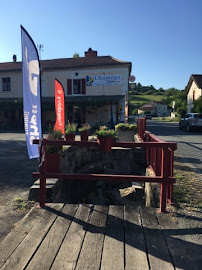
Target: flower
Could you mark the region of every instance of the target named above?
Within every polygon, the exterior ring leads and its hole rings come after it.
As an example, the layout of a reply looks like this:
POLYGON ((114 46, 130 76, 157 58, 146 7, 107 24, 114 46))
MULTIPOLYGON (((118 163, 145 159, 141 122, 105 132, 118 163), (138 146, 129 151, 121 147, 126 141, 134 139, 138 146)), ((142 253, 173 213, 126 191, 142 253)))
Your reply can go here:
POLYGON ((77 124, 73 123, 70 123, 68 120, 68 124, 66 126, 65 130, 65 134, 74 134, 76 132, 77 124))
POLYGON ((116 125, 115 124, 115 129, 116 131, 120 130, 125 131, 129 131, 134 130, 132 131, 137 131, 137 125, 133 124, 125 123, 120 123, 116 125))
POLYGON ((79 132, 88 131, 92 128, 91 127, 90 124, 86 123, 82 124, 82 127, 78 129, 79 132))

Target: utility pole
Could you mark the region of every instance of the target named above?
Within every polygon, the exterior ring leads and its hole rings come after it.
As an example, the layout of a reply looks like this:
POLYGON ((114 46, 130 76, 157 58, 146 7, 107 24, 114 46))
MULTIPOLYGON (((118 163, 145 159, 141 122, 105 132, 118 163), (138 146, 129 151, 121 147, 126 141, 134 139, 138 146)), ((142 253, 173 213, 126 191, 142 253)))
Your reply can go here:
POLYGON ((41 51, 42 51, 44 47, 43 48, 43 44, 37 44, 37 47, 39 55, 39 60, 41 60, 41 51))

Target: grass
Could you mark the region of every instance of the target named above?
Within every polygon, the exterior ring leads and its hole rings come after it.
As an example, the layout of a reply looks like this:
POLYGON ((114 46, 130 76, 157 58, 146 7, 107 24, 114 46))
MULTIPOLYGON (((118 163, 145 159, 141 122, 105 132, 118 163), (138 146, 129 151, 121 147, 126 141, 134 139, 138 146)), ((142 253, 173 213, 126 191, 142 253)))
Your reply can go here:
POLYGON ((166 122, 179 122, 180 118, 178 117, 173 118, 169 117, 153 117, 152 119, 157 121, 166 122))
POLYGON ((139 105, 148 103, 152 101, 160 102, 162 100, 163 96, 161 95, 155 95, 157 96, 153 95, 129 95, 129 102, 133 105, 139 105))
POLYGON ((18 198, 15 198, 15 205, 17 210, 22 210, 22 211, 31 209, 34 205, 35 203, 35 201, 24 200, 20 197, 16 197, 18 198))
POLYGON ((173 195, 174 201, 180 204, 185 204, 189 206, 196 207, 202 207, 202 202, 201 189, 198 187, 202 184, 197 182, 199 181, 197 174, 194 173, 193 170, 185 165, 184 162, 175 161, 174 166, 174 176, 176 179, 176 183, 174 184, 173 195))

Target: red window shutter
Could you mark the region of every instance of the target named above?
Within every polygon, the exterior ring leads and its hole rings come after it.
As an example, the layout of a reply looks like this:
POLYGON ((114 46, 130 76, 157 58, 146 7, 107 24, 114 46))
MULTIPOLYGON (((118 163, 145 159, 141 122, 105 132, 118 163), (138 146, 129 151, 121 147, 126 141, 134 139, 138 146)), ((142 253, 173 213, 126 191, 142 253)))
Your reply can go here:
POLYGON ((86 80, 84 79, 82 79, 82 94, 86 94, 86 80))
POLYGON ((67 93, 68 95, 72 95, 72 81, 73 80, 69 79, 67 81, 67 93))

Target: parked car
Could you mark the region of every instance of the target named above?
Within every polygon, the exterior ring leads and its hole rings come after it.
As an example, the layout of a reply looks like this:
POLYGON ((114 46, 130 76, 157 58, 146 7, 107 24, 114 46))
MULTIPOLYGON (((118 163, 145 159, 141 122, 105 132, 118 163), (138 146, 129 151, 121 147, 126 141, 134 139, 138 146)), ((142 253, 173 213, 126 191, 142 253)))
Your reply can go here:
POLYGON ((145 114, 146 119, 152 119, 152 115, 150 114, 145 114))
POLYGON ((179 124, 179 128, 180 130, 185 129, 189 132, 190 131, 195 129, 196 130, 202 129, 202 113, 189 113, 185 114, 185 116, 181 118, 179 124))

